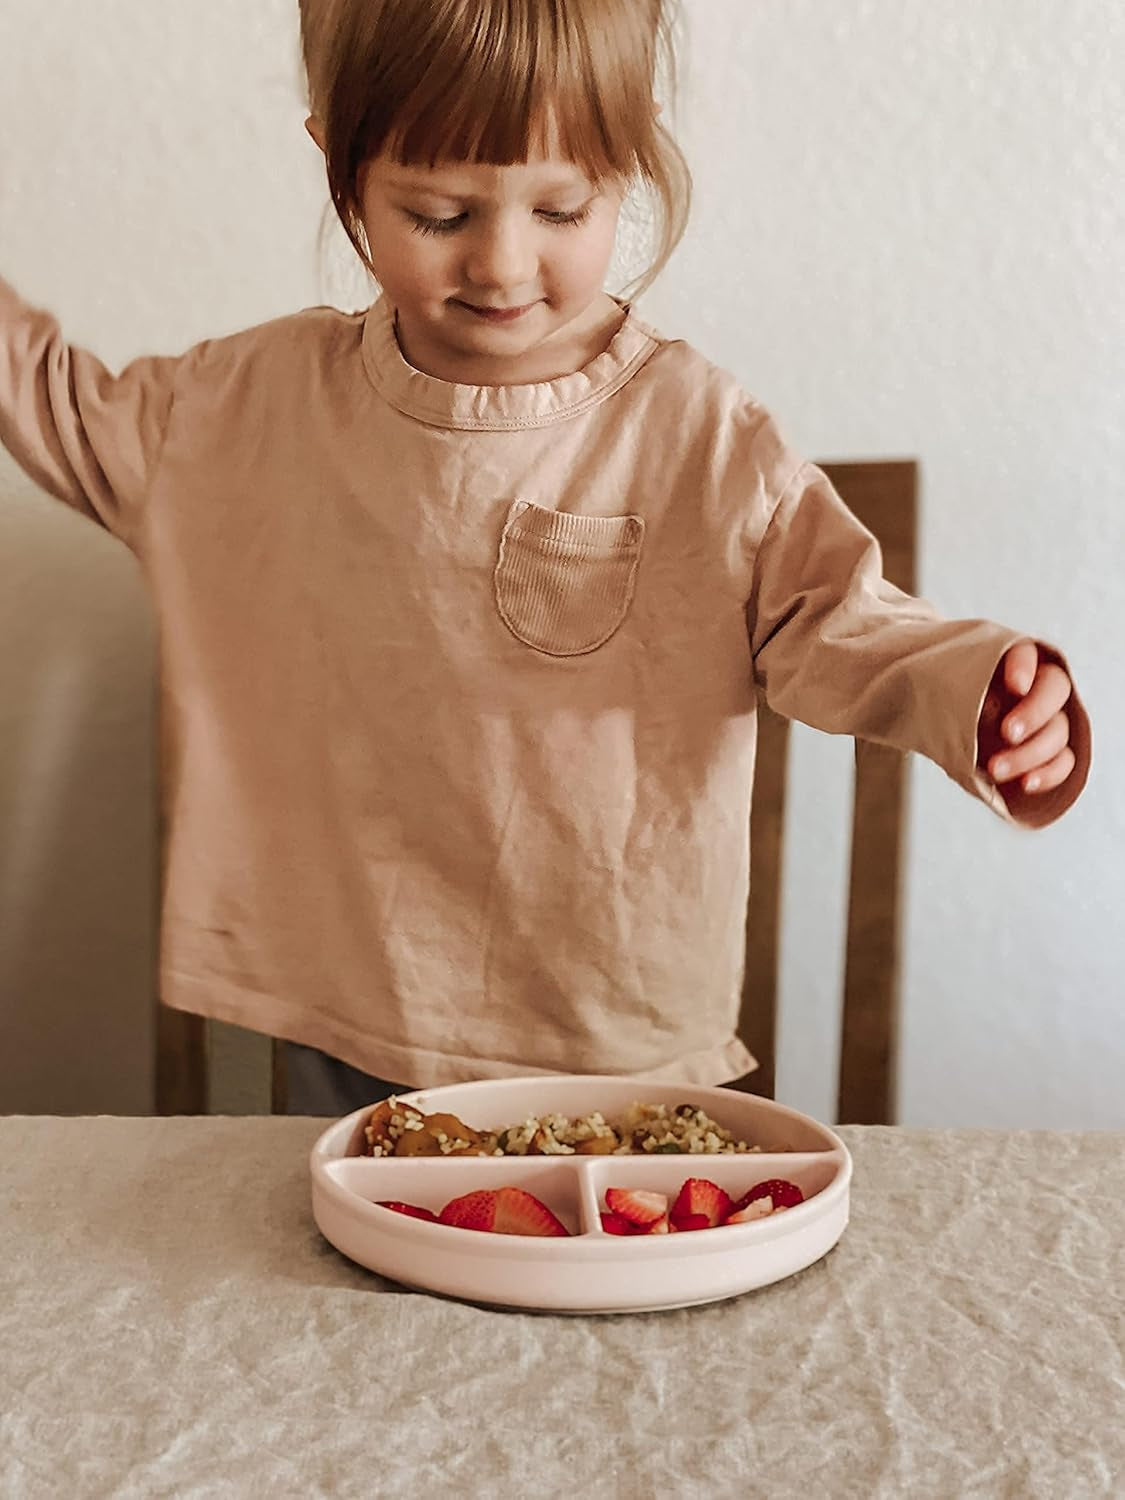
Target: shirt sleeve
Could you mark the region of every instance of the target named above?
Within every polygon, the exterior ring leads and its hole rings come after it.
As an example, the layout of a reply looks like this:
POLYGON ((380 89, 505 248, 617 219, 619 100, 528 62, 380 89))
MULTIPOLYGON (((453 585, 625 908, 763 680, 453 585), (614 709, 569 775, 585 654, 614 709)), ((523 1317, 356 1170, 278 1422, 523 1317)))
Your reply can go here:
MULTIPOLYGON (((799 468, 776 506, 758 548, 747 614, 756 679, 769 705, 780 714, 830 733, 840 733, 928 756, 961 786, 1004 817, 1033 828, 1055 821, 1076 800, 1087 780, 1091 752, 1089 720, 1075 692, 1067 706, 1076 765, 1067 781, 1053 792, 1014 798, 1011 810, 990 778, 977 768, 977 729, 994 672, 1008 648, 1029 636, 985 620, 946 620, 927 602, 904 593, 884 579, 879 542, 849 511, 823 472, 807 463, 799 468)), ((1069 671, 1064 658, 1051 646, 1039 642, 1041 654, 1069 671)))
POLYGON ((136 360, 115 376, 92 353, 67 345, 53 316, 24 302, 8 283, 0 279, 0 440, 28 475, 47 492, 103 525, 129 545, 137 548, 143 517, 143 503, 151 484, 169 422, 179 357, 150 357, 136 360))

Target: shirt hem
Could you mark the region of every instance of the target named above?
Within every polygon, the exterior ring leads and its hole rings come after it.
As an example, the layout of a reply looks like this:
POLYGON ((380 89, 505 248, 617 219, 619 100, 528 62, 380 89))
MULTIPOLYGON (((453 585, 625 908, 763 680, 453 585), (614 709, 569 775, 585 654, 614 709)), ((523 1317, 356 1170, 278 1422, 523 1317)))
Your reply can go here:
POLYGON ((506 1061, 448 1053, 361 1036, 351 1029, 283 998, 262 995, 221 980, 206 979, 167 971, 162 975, 162 1003, 173 1009, 238 1026, 276 1038, 314 1047, 372 1075, 409 1088, 427 1088, 478 1080, 582 1072, 711 1086, 728 1083, 758 1069, 758 1062, 737 1036, 715 1046, 701 1049, 655 1067, 632 1067, 622 1058, 613 1059, 612 1066, 560 1068, 522 1060, 506 1061))

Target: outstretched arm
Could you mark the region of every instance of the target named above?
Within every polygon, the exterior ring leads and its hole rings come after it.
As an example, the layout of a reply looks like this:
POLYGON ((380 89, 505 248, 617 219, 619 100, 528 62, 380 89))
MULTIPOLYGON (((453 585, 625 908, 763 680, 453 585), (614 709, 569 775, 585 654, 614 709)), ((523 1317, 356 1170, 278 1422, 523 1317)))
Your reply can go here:
POLYGON ((166 357, 138 359, 115 376, 92 353, 67 345, 53 316, 26 303, 7 282, 0 278, 0 440, 37 485, 108 528, 131 546, 137 546, 142 510, 168 429, 178 358, 166 357))
POLYGON ((776 712, 831 733, 841 733, 927 755, 961 785, 1005 816, 1028 826, 1042 826, 1058 818, 1083 790, 1091 757, 1089 724, 1062 657, 1047 645, 986 620, 946 620, 926 602, 903 593, 884 580, 878 542, 849 511, 820 469, 804 464, 793 477, 773 511, 756 552, 753 591, 747 607, 756 678, 776 712), (1020 745, 1008 737, 1017 723, 1024 729, 1020 745), (1036 789, 1026 783, 1031 775, 1040 778, 1036 789))

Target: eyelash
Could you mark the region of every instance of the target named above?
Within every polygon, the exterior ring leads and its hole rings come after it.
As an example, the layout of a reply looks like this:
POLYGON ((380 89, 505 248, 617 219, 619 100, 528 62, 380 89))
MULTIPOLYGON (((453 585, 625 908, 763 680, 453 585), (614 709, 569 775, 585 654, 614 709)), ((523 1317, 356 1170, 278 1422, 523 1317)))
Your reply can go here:
MULTIPOLYGON (((435 219, 408 211, 412 229, 423 236, 438 236, 456 233, 463 225, 468 215, 463 214, 447 219, 435 219)), ((588 205, 574 212, 566 214, 560 213, 554 214, 547 211, 538 211, 543 221, 555 227, 575 227, 586 222, 591 215, 592 207, 588 205)))

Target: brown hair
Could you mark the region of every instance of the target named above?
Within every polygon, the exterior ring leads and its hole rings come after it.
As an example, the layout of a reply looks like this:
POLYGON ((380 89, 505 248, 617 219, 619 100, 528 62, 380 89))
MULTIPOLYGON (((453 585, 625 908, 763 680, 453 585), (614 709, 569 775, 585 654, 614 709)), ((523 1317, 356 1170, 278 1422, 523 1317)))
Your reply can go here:
POLYGON ((329 187, 337 215, 366 268, 373 273, 359 208, 359 176, 364 163, 386 150, 404 165, 451 160, 505 165, 524 161, 551 127, 554 146, 600 181, 608 177, 647 188, 659 203, 656 258, 631 287, 633 296, 648 288, 669 259, 686 227, 691 191, 691 176, 680 150, 653 110, 654 91, 660 78, 673 90, 674 0, 300 0, 302 51, 312 112, 323 124, 329 187))

